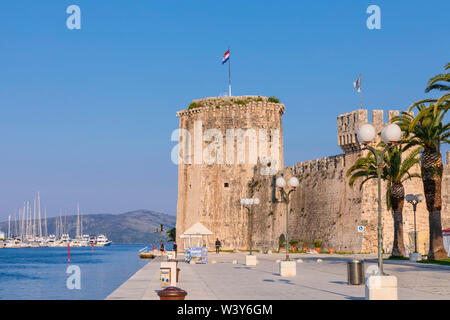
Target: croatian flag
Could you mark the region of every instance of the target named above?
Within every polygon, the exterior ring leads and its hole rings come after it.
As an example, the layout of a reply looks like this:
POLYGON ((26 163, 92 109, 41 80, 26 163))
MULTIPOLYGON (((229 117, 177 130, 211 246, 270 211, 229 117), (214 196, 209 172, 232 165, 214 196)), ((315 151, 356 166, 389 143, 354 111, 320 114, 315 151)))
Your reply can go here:
POLYGON ((353 83, 354 87, 358 90, 356 91, 360 93, 361 91, 361 73, 358 78, 358 79, 353 83))
POLYGON ((229 60, 230 56, 230 50, 229 50, 227 51, 226 51, 224 55, 222 60, 222 64, 224 64, 229 60))

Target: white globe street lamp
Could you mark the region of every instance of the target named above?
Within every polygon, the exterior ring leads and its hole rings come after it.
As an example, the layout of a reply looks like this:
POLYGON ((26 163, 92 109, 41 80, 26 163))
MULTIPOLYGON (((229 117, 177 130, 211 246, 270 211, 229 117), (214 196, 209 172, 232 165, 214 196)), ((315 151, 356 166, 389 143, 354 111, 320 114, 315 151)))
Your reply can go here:
POLYGON ((381 133, 381 139, 387 144, 401 140, 402 134, 402 132, 400 128, 397 124, 390 124, 384 128, 383 129, 381 133))
POLYGON ((374 126, 370 124, 365 124, 361 126, 357 133, 357 138, 359 142, 365 144, 370 142, 374 140, 376 136, 376 130, 374 126))
POLYGON ((288 185, 295 188, 299 186, 299 181, 297 177, 291 177, 289 180, 288 184, 290 184, 288 185))
POLYGON ((374 126, 370 124, 363 124, 357 132, 357 138, 360 143, 364 144, 366 149, 372 152, 376 160, 378 191, 378 228, 377 226, 378 234, 378 275, 381 276, 385 275, 383 271, 382 244, 383 246, 382 233, 382 221, 381 198, 381 175, 384 163, 384 154, 395 145, 395 143, 401 140, 402 134, 401 128, 396 124, 390 124, 383 129, 381 133, 381 139, 387 144, 382 150, 378 150, 368 144, 375 140, 377 132, 374 126))
POLYGON ((276 179, 276 186, 280 188, 284 188, 286 185, 286 180, 282 177, 280 177, 276 179))
POLYGON ((285 199, 286 205, 286 234, 285 238, 286 244, 285 242, 286 252, 286 261, 290 260, 289 259, 289 248, 288 225, 288 221, 290 206, 290 194, 294 191, 296 190, 300 183, 297 177, 293 176, 288 181, 286 184, 286 180, 282 177, 277 178, 276 181, 276 186, 279 188, 283 198, 285 199), (286 186, 287 184, 290 188, 290 190, 286 186))
POLYGON ((252 228, 253 230, 252 221, 252 211, 251 206, 254 205, 258 205, 260 202, 259 198, 242 198, 244 199, 240 199, 240 204, 245 207, 248 211, 249 223, 249 245, 250 255, 252 255, 252 228))

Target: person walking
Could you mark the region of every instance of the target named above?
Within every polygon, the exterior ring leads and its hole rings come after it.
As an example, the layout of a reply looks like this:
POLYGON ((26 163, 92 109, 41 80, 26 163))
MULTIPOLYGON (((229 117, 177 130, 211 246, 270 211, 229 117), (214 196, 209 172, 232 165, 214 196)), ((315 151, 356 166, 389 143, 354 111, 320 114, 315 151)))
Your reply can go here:
POLYGON ((177 245, 175 241, 173 245, 173 250, 175 253, 175 260, 177 257, 177 245))
POLYGON ((161 241, 160 246, 161 257, 162 256, 163 256, 165 249, 165 247, 163 241, 161 241))
POLYGON ((216 254, 220 253, 219 252, 220 246, 221 248, 221 243, 219 239, 217 237, 215 244, 216 250, 216 254))

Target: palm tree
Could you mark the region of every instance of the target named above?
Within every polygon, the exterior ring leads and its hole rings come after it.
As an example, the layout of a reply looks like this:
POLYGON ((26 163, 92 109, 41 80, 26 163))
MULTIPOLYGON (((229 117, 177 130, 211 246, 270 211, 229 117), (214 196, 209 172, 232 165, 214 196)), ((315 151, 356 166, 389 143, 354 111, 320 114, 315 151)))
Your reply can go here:
POLYGON ((169 242, 175 242, 176 240, 176 229, 175 227, 167 231, 168 239, 169 237, 169 242))
MULTIPOLYGON (((443 74, 439 74, 435 76, 430 79, 425 90, 426 93, 431 91, 434 90, 446 91, 450 91, 450 73, 445 73, 443 74), (446 82, 447 84, 443 83, 439 83, 442 82, 446 82)), ((447 63, 445 67, 444 66, 445 71, 450 69, 450 63, 447 63)))
POLYGON ((407 112, 402 112, 400 116, 392 118, 392 121, 396 121, 404 133, 406 139, 405 149, 418 146, 422 147, 421 160, 421 172, 428 213, 429 211, 430 245, 428 255, 428 260, 440 260, 448 257, 443 244, 441 216, 441 190, 443 167, 440 149, 441 144, 450 143, 450 123, 444 124, 444 118, 450 106, 449 103, 443 102, 438 107, 435 103, 431 103, 427 106, 423 104, 414 105, 410 108, 417 108, 418 112, 416 118, 410 113, 411 109, 407 112))
MULTIPOLYGON (((402 162, 402 155, 404 151, 402 146, 395 146, 386 153, 384 157, 384 161, 385 165, 382 173, 381 178, 387 182, 386 200, 388 209, 392 208, 394 221, 394 239, 393 243, 392 256, 406 256, 403 235, 403 219, 402 214, 404 202, 405 194, 403 183, 407 180, 416 177, 421 177, 416 173, 409 174, 410 169, 419 162, 418 156, 420 149, 413 150, 402 162)), ((376 160, 374 155, 371 153, 365 157, 359 158, 352 167, 347 170, 347 177, 351 176, 349 182, 350 187, 353 187, 357 179, 364 178, 360 184, 360 190, 367 181, 378 178, 376 160)), ((385 146, 384 143, 380 143, 380 146, 385 146)))
MULTIPOLYGON (((434 90, 442 91, 446 92, 438 99, 424 99, 416 102, 412 104, 409 110, 410 111, 415 108, 422 104, 427 103, 434 103, 435 109, 435 113, 438 108, 442 107, 446 107, 450 102, 450 73, 444 73, 433 76, 435 77, 430 78, 427 84, 425 91, 427 93, 434 90)), ((450 67, 450 63, 447 63, 444 69, 449 71, 450 67)))

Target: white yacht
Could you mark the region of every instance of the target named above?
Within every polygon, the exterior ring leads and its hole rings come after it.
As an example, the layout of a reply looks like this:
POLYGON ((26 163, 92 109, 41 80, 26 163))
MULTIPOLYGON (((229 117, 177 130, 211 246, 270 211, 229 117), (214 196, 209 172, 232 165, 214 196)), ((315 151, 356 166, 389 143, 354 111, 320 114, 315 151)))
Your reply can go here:
POLYGON ((71 240, 69 234, 62 234, 61 238, 55 243, 58 243, 54 246, 61 247, 67 247, 71 242, 71 240))
POLYGON ((49 235, 46 242, 47 242, 47 246, 50 247, 55 247, 57 243, 56 240, 56 236, 52 234, 50 235, 49 235))
POLYGON ((95 246, 107 246, 111 245, 112 241, 108 240, 106 236, 102 234, 100 234, 97 238, 95 246))

